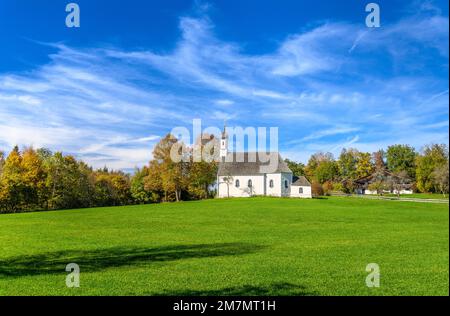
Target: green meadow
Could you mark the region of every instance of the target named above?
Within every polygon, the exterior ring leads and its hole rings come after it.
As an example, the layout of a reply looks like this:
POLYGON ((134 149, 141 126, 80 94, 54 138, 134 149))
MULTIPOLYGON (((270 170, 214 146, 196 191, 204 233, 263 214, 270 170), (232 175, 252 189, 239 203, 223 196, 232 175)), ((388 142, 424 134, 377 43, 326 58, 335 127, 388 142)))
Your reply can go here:
MULTIPOLYGON (((408 198, 427 199, 438 199, 447 200, 449 199, 449 195, 447 193, 446 195, 434 193, 414 193, 412 194, 401 194, 400 197, 403 198, 408 198)), ((395 194, 388 194, 384 196, 388 196, 397 197, 397 195, 395 194)))
POLYGON ((175 203, 0 215, 0 295, 370 295, 449 295, 449 204, 440 204, 360 199, 345 197, 330 197, 310 200, 270 198, 222 199, 175 203), (65 267, 69 263, 76 263, 81 267, 80 288, 67 288, 65 267), (371 262, 380 266, 380 288, 366 287, 366 267, 371 262))

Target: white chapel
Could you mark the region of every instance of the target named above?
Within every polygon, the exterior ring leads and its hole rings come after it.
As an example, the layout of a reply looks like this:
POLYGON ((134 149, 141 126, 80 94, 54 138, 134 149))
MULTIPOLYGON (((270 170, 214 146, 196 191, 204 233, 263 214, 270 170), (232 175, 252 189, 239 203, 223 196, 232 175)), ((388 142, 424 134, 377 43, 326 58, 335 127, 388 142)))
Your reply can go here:
POLYGON ((224 128, 221 139, 220 146, 220 159, 217 177, 218 198, 235 197, 266 196, 307 198, 312 198, 311 185, 305 177, 294 177, 292 172, 286 163, 278 152, 228 152, 228 136, 224 128))

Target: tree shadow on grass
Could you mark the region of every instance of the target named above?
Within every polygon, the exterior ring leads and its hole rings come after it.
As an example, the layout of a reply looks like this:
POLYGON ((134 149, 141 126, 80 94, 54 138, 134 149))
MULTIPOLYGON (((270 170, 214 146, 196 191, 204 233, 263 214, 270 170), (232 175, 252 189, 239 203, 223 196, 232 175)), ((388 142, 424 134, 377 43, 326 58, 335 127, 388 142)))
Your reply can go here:
POLYGON ((267 285, 258 286, 246 285, 235 287, 231 287, 214 290, 189 290, 170 292, 170 291, 154 294, 158 296, 310 296, 318 294, 312 291, 308 291, 306 287, 302 285, 298 285, 286 282, 282 282, 278 283, 274 283, 267 285))
POLYGON ((247 243, 218 243, 214 244, 179 245, 149 248, 145 247, 120 247, 91 250, 71 250, 45 253, 34 255, 12 257, 6 259, 0 260, 0 277, 15 277, 46 274, 66 273, 65 270, 66 264, 73 263, 79 264, 81 272, 92 272, 102 270, 107 268, 131 265, 142 265, 159 262, 164 262, 187 259, 226 256, 235 256, 253 253, 262 250, 264 246, 247 243))

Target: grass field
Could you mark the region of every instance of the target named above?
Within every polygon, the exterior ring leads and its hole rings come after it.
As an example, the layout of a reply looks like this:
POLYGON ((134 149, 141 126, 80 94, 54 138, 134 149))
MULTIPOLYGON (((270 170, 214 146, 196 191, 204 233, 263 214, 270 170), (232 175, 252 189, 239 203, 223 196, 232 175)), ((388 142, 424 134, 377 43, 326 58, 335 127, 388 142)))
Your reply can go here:
MULTIPOLYGON (((415 193, 411 194, 401 194, 400 197, 405 198, 409 198, 428 199, 449 199, 449 197, 446 193, 445 197, 443 194, 429 193, 415 193)), ((384 196, 391 196, 395 197, 398 195, 392 194, 388 194, 384 196)))
POLYGON ((212 200, 153 205, 0 215, 0 295, 449 295, 449 210, 447 204, 437 204, 331 197, 311 200, 264 198, 212 200), (368 288, 365 283, 367 264, 373 262, 380 266, 382 285, 378 288, 368 288), (80 288, 67 288, 65 266, 72 262, 79 264, 81 269, 80 288))

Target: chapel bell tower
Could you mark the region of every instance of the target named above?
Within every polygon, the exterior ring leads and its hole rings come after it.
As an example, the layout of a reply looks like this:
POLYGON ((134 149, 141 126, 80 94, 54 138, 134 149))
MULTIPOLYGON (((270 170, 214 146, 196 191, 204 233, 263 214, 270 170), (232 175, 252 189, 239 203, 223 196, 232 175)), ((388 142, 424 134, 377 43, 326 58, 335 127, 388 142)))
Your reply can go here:
POLYGON ((222 134, 220 146, 220 157, 225 159, 228 153, 228 135, 226 131, 226 127, 224 124, 224 128, 222 134))

